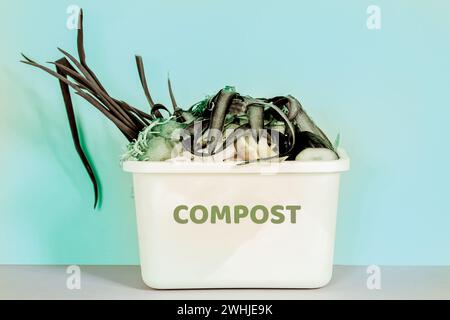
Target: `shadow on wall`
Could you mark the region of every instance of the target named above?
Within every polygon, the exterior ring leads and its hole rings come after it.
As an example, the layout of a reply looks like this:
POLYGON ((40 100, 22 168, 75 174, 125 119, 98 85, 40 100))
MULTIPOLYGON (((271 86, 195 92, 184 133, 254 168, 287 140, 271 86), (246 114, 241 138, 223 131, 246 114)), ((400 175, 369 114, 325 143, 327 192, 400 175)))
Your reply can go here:
MULTIPOLYGON (((5 131, 14 133, 12 139, 19 142, 22 147, 26 147, 27 159, 42 158, 38 155, 51 156, 52 169, 62 171, 67 180, 71 182, 74 190, 83 190, 84 184, 80 182, 79 175, 73 175, 75 167, 68 165, 74 162, 71 158, 77 160, 75 150, 72 145, 67 144, 71 143, 70 132, 62 98, 58 97, 59 101, 49 102, 50 99, 43 98, 43 94, 33 88, 34 84, 30 83, 19 76, 10 69, 5 68, 4 72, 11 83, 19 84, 17 88, 20 94, 22 107, 8 109, 8 117, 10 120, 6 125, 5 131)), ((59 94, 59 86, 57 81, 55 81, 55 92, 59 94)), ((81 122, 79 128, 82 136, 82 126, 81 122)), ((80 192, 80 199, 85 193, 80 192)))
POLYGON ((0 223, 0 263, 56 263, 88 263, 94 261, 101 263, 122 263, 132 264, 137 262, 136 232, 133 201, 130 197, 131 178, 122 171, 119 164, 120 149, 125 146, 119 144, 112 128, 105 122, 92 115, 96 110, 84 109, 84 105, 74 99, 74 103, 79 109, 79 130, 90 132, 87 150, 95 150, 94 166, 98 167, 102 181, 107 184, 103 193, 107 193, 108 202, 94 212, 92 185, 76 153, 72 140, 65 110, 57 81, 51 81, 53 90, 48 90, 48 84, 32 83, 42 75, 30 76, 27 70, 20 70, 21 66, 17 61, 17 68, 2 68, 2 86, 6 93, 1 99, 16 107, 10 108, 3 102, 1 107, 2 123, 0 129, 2 137, 2 148, 8 155, 2 159, 1 174, 3 191, 0 195, 0 220, 6 223, 0 223), (15 243, 14 249, 9 243, 15 243), (111 154, 115 157, 111 162, 111 154))

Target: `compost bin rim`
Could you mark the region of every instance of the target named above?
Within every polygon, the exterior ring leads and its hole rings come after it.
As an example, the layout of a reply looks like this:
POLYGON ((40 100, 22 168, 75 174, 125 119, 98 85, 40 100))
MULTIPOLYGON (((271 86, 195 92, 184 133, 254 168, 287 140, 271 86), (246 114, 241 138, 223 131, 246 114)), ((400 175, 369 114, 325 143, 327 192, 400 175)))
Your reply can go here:
POLYGON ((134 173, 151 173, 155 174, 160 173, 168 174, 173 173, 260 173, 335 173, 348 171, 350 167, 350 160, 345 150, 341 149, 337 151, 341 159, 332 161, 310 161, 306 162, 298 161, 288 161, 277 163, 269 163, 265 162, 240 165, 230 162, 223 163, 205 162, 157 162, 135 161, 125 161, 123 164, 124 171, 134 173))

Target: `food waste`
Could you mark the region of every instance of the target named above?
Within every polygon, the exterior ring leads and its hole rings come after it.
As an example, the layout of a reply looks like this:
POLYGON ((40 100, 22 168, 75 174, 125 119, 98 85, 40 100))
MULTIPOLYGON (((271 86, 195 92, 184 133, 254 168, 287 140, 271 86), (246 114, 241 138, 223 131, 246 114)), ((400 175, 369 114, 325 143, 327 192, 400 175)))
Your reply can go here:
POLYGON ((24 55, 22 62, 46 72, 59 80, 61 90, 75 148, 93 184, 95 195, 95 206, 97 206, 99 195, 99 186, 96 176, 81 144, 71 96, 71 90, 95 107, 119 129, 128 141, 126 151, 122 157, 122 161, 159 161, 228 162, 234 162, 238 165, 267 161, 330 161, 339 159, 336 143, 333 145, 325 134, 308 115, 298 99, 291 95, 283 95, 265 98, 241 94, 232 86, 227 86, 187 108, 183 108, 177 103, 170 79, 167 84, 172 107, 154 101, 148 86, 142 57, 138 55, 135 58, 141 85, 149 105, 148 112, 129 103, 111 96, 87 63, 84 46, 83 12, 81 9, 79 19, 79 26, 77 38, 78 59, 69 53, 58 48, 63 57, 47 66, 36 62, 24 55))

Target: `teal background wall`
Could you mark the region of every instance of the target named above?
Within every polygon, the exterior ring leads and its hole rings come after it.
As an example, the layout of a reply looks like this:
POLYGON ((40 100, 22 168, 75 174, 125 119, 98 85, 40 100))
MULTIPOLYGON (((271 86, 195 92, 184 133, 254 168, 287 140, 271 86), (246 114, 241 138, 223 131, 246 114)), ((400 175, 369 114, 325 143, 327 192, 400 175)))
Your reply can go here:
POLYGON ((57 46, 75 53, 76 32, 66 28, 67 6, 75 3, 85 9, 86 46, 88 62, 114 96, 146 108, 134 62, 135 52, 143 55, 154 97, 167 104, 169 100, 166 85, 166 73, 170 72, 179 102, 187 106, 227 84, 235 85, 240 92, 267 96, 290 93, 300 98, 307 110, 333 140, 338 132, 352 159, 352 171, 343 177, 336 246, 336 264, 443 265, 450 263, 450 212, 449 208, 450 152, 448 147, 450 106, 450 2, 443 0, 420 1, 416 0, 278 1, 199 0, 183 1, 56 1, 0 0, 0 11, 0 260, 3 264, 138 264, 138 255, 133 200, 131 196, 131 177, 121 171, 118 159, 127 142, 106 119, 80 98, 74 98, 84 140, 103 185, 104 201, 100 209, 94 212, 91 184, 74 150, 57 81, 44 74, 19 63, 19 53, 24 52, 39 61, 53 61, 60 57, 57 46), (367 30, 367 7, 372 4, 381 7, 382 30, 367 30))

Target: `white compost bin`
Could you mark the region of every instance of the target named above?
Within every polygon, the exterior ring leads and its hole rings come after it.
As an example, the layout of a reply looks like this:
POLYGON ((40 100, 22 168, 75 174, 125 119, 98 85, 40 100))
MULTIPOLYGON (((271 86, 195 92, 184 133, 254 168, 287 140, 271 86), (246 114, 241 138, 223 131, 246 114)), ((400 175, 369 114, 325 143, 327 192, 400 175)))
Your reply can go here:
POLYGON ((152 288, 162 289, 215 288, 317 288, 327 285, 332 277, 336 219, 339 193, 340 174, 349 169, 349 158, 340 150, 340 160, 307 162, 292 161, 275 164, 258 163, 241 166, 228 163, 210 163, 124 162, 124 170, 133 173, 142 276, 145 283, 152 288))

